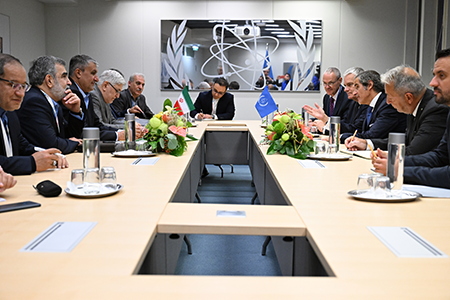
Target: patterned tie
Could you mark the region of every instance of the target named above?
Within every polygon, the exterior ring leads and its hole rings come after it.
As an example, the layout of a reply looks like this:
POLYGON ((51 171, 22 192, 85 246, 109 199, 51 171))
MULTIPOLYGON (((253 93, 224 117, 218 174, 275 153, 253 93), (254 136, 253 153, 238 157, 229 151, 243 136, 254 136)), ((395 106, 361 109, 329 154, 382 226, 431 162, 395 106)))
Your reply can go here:
POLYGON ((335 103, 335 99, 332 97, 330 97, 330 116, 333 116, 333 114, 335 103))
POLYGON ((373 107, 369 106, 367 110, 366 123, 367 128, 369 125, 372 113, 373 107))
POLYGON ((13 156, 12 150, 12 146, 9 134, 8 119, 6 113, 6 112, 1 116, 3 131, 3 136, 5 148, 6 156, 9 157, 13 156))

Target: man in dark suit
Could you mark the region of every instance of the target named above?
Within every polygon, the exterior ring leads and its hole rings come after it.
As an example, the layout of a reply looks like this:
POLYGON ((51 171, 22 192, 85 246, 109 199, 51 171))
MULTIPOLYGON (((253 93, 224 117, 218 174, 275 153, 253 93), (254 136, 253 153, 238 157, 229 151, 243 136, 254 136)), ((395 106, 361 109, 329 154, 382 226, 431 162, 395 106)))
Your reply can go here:
POLYGON ((22 135, 19 120, 15 111, 20 108, 25 92, 30 87, 26 81, 26 72, 21 63, 17 58, 7 54, 0 54, 0 126, 1 130, 0 137, 0 164, 4 171, 13 175, 23 175, 30 174, 36 171, 43 171, 54 167, 64 168, 68 167, 67 161, 63 157, 55 154, 62 153, 57 149, 48 149, 44 151, 36 152, 33 145, 28 142, 22 135))
POLYGON ((215 78, 214 83, 212 90, 200 93, 197 98, 194 104, 196 110, 190 111, 190 116, 196 119, 211 119, 228 120, 232 120, 235 114, 234 97, 232 94, 226 92, 228 87, 228 83, 226 79, 222 78, 215 78))
MULTIPOLYGON (((418 155, 410 155, 405 157, 404 170, 404 183, 416 184, 446 188, 450 188, 450 146, 449 142, 450 134, 450 118, 447 117, 446 130, 441 141, 437 148, 432 151, 418 155)), ((450 106, 450 48, 437 52, 433 72, 434 76, 429 85, 434 88, 437 104, 442 104, 450 106)), ((387 153, 377 149, 377 158, 372 158, 373 165, 377 171, 381 168, 386 165, 385 160, 387 160, 387 153)))
POLYGON ((25 95, 21 108, 17 111, 21 125, 23 136, 34 145, 43 148, 56 148, 65 154, 73 152, 82 142, 82 140, 74 137, 68 137, 66 132, 72 132, 77 136, 81 136, 84 125, 80 108, 80 99, 69 89, 65 88, 71 85, 65 66, 64 60, 51 56, 41 56, 32 62, 28 75, 32 87, 25 95), (69 115, 70 121, 64 119, 62 109, 58 103, 61 100, 70 111, 69 115))
POLYGON ((146 103, 146 99, 144 95, 142 95, 143 89, 145 85, 145 79, 143 74, 135 73, 130 76, 128 83, 128 89, 121 91, 120 96, 116 99, 115 99, 111 105, 112 109, 115 114, 116 118, 124 117, 126 113, 134 113, 137 117, 145 119, 151 119, 154 115, 146 103))
MULTIPOLYGON (((407 124, 405 144, 406 146, 406 155, 412 155, 425 153, 432 150, 437 147, 445 131, 445 121, 449 112, 449 107, 444 105, 440 105, 435 102, 433 91, 429 90, 422 81, 419 74, 413 68, 403 65, 391 69, 381 76, 387 95, 387 103, 391 104, 398 111, 407 114, 407 124)), ((369 150, 369 144, 375 149, 379 148, 383 150, 387 150, 388 139, 365 139, 355 138, 351 143, 349 138, 345 146, 351 150, 369 150)))
MULTIPOLYGON (((367 139, 378 138, 387 138, 390 132, 405 132, 406 126, 406 115, 397 111, 396 109, 386 102, 386 95, 384 92, 384 86, 381 81, 380 74, 372 70, 361 72, 355 79, 355 90, 359 96, 358 100, 361 105, 368 105, 366 118, 363 124, 362 131, 357 133, 356 137, 367 139)), ((340 139, 346 139, 352 136, 352 133, 343 133, 340 139)))
MULTIPOLYGON (((117 131, 117 129, 103 125, 96 114, 95 115, 93 104, 89 93, 94 89, 95 83, 99 81, 97 74, 97 62, 92 58, 86 55, 77 55, 72 57, 69 64, 69 74, 72 85, 70 87, 73 93, 75 93, 81 100, 80 106, 84 114, 83 118, 85 127, 98 127, 100 130, 100 139, 103 141, 125 140, 125 135, 124 131, 117 131)), ((68 108, 64 106, 63 108, 64 114, 66 121, 69 117, 70 112, 68 108)), ((82 136, 74 136, 78 138, 82 136)))
POLYGON ((304 107, 308 113, 314 116, 319 111, 324 112, 311 124, 317 127, 319 131, 323 132, 329 127, 328 122, 330 116, 340 116, 342 122, 351 102, 342 85, 342 80, 341 73, 337 67, 330 67, 323 73, 323 85, 326 92, 323 98, 323 108, 321 109, 319 105, 315 103, 316 109, 306 104, 304 107))
MULTIPOLYGON (((340 130, 341 134, 349 132, 353 134, 355 130, 361 131, 363 124, 365 120, 367 105, 360 105, 358 102, 358 95, 354 91, 354 81, 356 76, 360 73, 364 71, 361 67, 353 67, 346 70, 344 74, 344 91, 347 95, 347 99, 351 100, 345 113, 343 119, 341 119, 340 126, 341 124, 340 130)), ((324 125, 325 130, 329 128, 328 122, 329 118, 321 107, 316 104, 316 108, 306 105, 304 107, 310 115, 321 121, 324 125)), ((345 140, 341 140, 342 144, 345 140)))

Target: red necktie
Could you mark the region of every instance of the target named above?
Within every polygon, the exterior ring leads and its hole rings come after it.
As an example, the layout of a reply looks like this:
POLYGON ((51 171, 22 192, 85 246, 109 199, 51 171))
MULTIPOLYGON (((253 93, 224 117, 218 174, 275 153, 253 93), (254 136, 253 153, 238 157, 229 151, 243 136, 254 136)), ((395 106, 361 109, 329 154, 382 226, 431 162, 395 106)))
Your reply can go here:
POLYGON ((330 116, 334 116, 333 115, 335 100, 333 97, 330 97, 330 116))

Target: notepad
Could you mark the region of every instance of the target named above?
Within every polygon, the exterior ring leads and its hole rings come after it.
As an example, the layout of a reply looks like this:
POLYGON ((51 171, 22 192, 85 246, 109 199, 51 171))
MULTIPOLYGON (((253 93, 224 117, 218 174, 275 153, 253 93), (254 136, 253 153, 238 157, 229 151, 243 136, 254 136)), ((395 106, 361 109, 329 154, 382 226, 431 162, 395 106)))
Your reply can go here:
POLYGON ((56 222, 53 224, 20 250, 20 252, 71 252, 82 240, 95 226, 98 222, 56 222))
POLYGON ((314 169, 321 168, 326 168, 326 166, 324 164, 317 160, 297 160, 302 166, 304 168, 316 168, 314 169))
POLYGON ((450 198, 450 189, 432 187, 428 186, 418 185, 414 185, 404 184, 402 188, 405 190, 410 191, 416 192, 422 195, 422 197, 426 197, 445 198, 450 198))
POLYGON ((139 166, 146 165, 155 165, 160 158, 158 157, 154 157, 150 158, 139 158, 132 162, 131 165, 141 165, 139 166))
POLYGON ((408 227, 367 227, 376 237, 398 257, 407 258, 447 258, 448 256, 422 237, 418 234, 408 227))
POLYGON ((245 211, 227 210, 217 210, 217 212, 216 216, 219 217, 246 217, 246 213, 245 211))

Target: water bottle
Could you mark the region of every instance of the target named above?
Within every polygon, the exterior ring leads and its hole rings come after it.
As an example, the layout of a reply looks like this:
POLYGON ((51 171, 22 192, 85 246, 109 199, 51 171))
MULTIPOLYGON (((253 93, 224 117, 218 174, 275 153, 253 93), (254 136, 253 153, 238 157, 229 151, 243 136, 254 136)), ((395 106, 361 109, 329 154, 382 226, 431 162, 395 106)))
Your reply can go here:
POLYGON ((403 180, 404 163, 405 155, 405 133, 389 133, 388 149, 387 170, 387 176, 389 177, 391 189, 393 192, 402 190, 403 180))
POLYGON ((309 115, 305 108, 302 108, 302 118, 304 122, 305 127, 306 126, 309 126, 309 115))
POLYGON ((85 174, 84 175, 84 187, 83 189, 85 194, 98 194, 100 191, 100 179, 99 175, 100 165, 100 133, 99 128, 93 128, 87 127, 83 129, 83 165, 85 174))
POLYGON ((330 149, 334 148, 333 152, 337 153, 339 152, 340 134, 340 116, 331 116, 330 119, 330 124, 329 141, 330 149))
POLYGON ((125 114, 125 146, 126 150, 130 149, 135 150, 136 131, 135 122, 135 114, 125 114))

